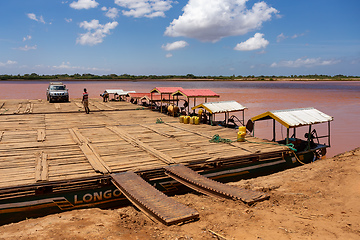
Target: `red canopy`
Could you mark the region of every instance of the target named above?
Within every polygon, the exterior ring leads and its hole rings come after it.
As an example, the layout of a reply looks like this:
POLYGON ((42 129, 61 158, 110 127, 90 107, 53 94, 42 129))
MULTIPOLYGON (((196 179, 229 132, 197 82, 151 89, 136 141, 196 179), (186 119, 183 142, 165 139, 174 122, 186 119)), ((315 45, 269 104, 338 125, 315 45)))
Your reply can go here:
POLYGON ((209 89, 184 89, 176 91, 172 94, 173 96, 178 95, 182 95, 189 98, 193 98, 197 97, 201 98, 216 97, 220 97, 220 95, 216 93, 209 89))
POLYGON ((157 92, 160 94, 171 94, 179 90, 183 90, 183 88, 179 87, 158 87, 154 88, 154 89, 150 91, 150 93, 157 92))

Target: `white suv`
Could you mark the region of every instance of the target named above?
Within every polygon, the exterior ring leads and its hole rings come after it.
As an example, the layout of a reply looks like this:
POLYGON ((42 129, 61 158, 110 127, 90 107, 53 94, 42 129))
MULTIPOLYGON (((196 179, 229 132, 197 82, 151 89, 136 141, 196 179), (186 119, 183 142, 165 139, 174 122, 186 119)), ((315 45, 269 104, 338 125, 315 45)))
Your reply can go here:
POLYGON ((50 83, 47 89, 47 99, 50 103, 56 101, 63 101, 68 102, 69 100, 68 88, 67 90, 65 85, 61 82, 50 82, 50 83))

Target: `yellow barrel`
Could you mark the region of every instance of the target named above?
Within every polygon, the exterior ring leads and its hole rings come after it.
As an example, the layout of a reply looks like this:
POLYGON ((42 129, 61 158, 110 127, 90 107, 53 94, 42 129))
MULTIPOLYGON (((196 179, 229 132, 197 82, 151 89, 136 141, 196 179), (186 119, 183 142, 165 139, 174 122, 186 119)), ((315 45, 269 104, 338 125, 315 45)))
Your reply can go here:
POLYGON ((184 119, 184 124, 189 124, 190 122, 190 116, 185 116, 184 119))
POLYGON ((194 122, 195 125, 199 125, 200 121, 200 118, 199 117, 195 117, 194 122))
POLYGON ((190 124, 195 124, 195 116, 191 116, 193 117, 190 117, 190 124))
POLYGON ((181 115, 179 118, 180 123, 184 123, 184 117, 186 116, 181 115))
POLYGON ((237 134, 237 141, 240 142, 244 142, 245 140, 246 132, 246 128, 245 126, 241 126, 240 125, 239 130, 237 134))
POLYGON ((199 119, 202 115, 203 111, 203 110, 204 109, 199 109, 198 114, 199 119))
POLYGON ((245 132, 246 134, 246 127, 244 126, 240 126, 239 128, 239 132, 245 132))
POLYGON ((237 141, 240 142, 244 142, 245 140, 246 132, 240 132, 240 130, 237 134, 237 141))

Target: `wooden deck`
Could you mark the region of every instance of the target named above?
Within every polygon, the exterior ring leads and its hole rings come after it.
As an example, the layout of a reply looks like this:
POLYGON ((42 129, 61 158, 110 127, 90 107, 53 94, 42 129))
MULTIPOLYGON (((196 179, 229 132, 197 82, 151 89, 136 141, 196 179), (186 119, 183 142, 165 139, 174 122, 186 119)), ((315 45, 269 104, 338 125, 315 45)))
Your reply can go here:
MULTIPOLYGON (((5 188, 36 183, 37 182, 67 180, 78 178, 98 176, 125 171, 140 171, 161 168, 166 165, 177 163, 187 164, 240 158, 253 155, 257 155, 286 150, 286 147, 273 145, 242 142, 236 142, 229 144, 208 142, 214 134, 218 134, 223 138, 236 139, 237 134, 236 130, 206 125, 192 125, 179 123, 178 118, 171 117, 125 102, 108 102, 104 103, 99 99, 90 99, 90 114, 85 114, 80 101, 75 99, 68 103, 49 103, 43 100, 0 100, 0 188, 5 188), (160 124, 155 123, 160 118, 165 122, 160 124)), ((264 142, 258 138, 248 137, 251 142, 264 142)))

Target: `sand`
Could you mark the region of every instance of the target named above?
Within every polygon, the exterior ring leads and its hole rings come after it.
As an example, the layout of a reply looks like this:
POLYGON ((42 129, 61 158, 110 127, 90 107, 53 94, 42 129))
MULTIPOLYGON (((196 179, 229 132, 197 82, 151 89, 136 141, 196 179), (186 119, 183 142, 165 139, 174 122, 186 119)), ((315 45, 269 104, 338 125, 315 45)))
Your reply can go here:
POLYGON ((89 209, 71 211, 35 219, 30 219, 17 223, 0 226, 0 239, 179 239, 304 239, 360 239, 360 148, 352 151, 313 163, 267 176, 237 182, 229 184, 265 191, 270 195, 270 199, 250 206, 236 201, 212 198, 201 194, 191 193, 172 197, 178 201, 199 211, 201 218, 197 221, 171 226, 165 226, 157 222, 153 222, 132 206, 113 210, 89 209))

